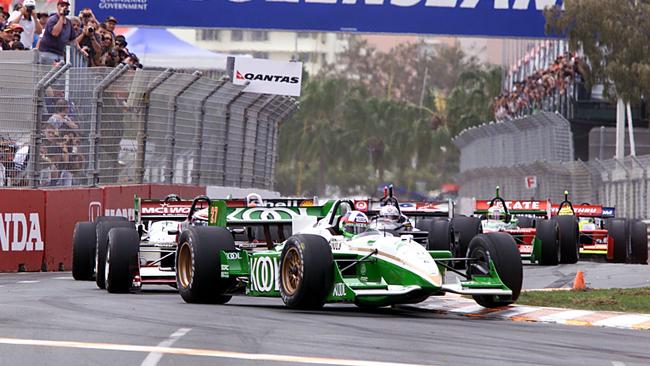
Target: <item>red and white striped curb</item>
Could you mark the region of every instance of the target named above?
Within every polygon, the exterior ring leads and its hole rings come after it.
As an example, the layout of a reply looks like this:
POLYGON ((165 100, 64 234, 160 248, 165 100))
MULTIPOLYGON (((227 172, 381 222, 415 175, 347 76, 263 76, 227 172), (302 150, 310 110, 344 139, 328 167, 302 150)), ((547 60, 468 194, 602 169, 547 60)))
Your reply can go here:
POLYGON ((411 306, 417 308, 429 310, 441 313, 455 314, 468 317, 495 318, 517 321, 551 323, 584 326, 611 327, 625 329, 650 330, 650 314, 627 313, 617 312, 580 310, 520 305, 511 305, 507 307, 488 309, 476 304, 473 300, 455 295, 447 295, 443 297, 432 297, 421 303, 411 306))

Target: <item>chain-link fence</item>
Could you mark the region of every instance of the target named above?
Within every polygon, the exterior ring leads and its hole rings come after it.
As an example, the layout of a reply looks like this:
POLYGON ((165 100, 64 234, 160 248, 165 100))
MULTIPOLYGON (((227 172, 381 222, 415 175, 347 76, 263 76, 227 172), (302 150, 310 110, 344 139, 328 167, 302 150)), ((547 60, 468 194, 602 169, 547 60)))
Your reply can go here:
POLYGON ((494 197, 496 186, 500 186, 502 195, 509 199, 550 199, 555 202, 562 201, 564 191, 569 191, 572 202, 599 204, 616 207, 617 216, 643 219, 650 218, 650 204, 647 199, 650 188, 650 155, 628 157, 623 160, 574 161, 569 124, 558 115, 544 113, 511 122, 489 124, 465 131, 454 140, 461 152, 461 171, 458 177, 460 185, 459 197, 483 199, 494 197))
POLYGON ((540 161, 572 161, 574 156, 571 131, 569 122, 557 113, 542 112, 529 117, 511 121, 486 124, 464 130, 454 139, 454 144, 461 150, 460 165, 460 173, 474 169, 485 168, 508 167, 540 161))
POLYGON ((114 68, 99 68, 73 67, 69 64, 52 67, 36 64, 35 52, 1 52, 0 60, 0 140, 2 151, 0 158, 0 184, 8 186, 46 187, 53 186, 86 186, 100 184, 151 183, 172 183, 247 187, 273 189, 278 124, 296 110, 297 102, 292 98, 243 92, 243 86, 237 86, 223 79, 218 80, 204 77, 199 73, 179 73, 172 71, 133 70, 126 66, 114 68))

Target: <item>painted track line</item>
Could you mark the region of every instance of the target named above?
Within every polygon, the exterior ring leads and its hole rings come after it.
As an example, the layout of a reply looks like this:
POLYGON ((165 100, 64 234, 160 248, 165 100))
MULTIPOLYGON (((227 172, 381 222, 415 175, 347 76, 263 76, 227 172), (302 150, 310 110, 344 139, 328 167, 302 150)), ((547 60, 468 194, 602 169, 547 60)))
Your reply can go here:
MULTIPOLYGON (((183 336, 187 334, 192 328, 181 328, 172 333, 169 338, 159 343, 156 347, 170 347, 179 339, 183 336)), ((143 361, 141 366, 156 366, 163 357, 163 353, 157 352, 151 352, 143 361)))
POLYGON ((43 340, 8 338, 0 337, 0 344, 45 347, 79 349, 158 353, 174 355, 189 356, 197 356, 227 359, 234 359, 267 362, 279 362, 303 364, 337 365, 346 366, 432 366, 434 365, 414 364, 391 362, 385 362, 317 357, 299 356, 272 354, 261 354, 234 352, 218 350, 148 346, 105 343, 43 340))

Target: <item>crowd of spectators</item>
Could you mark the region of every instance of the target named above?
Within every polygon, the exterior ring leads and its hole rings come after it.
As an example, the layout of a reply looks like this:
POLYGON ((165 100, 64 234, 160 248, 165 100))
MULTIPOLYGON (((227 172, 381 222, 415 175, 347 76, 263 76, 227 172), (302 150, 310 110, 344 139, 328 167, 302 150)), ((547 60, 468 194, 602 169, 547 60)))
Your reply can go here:
POLYGON ((129 51, 126 38, 121 35, 116 35, 115 28, 118 22, 115 17, 109 16, 102 23, 97 19, 90 8, 85 8, 80 11, 78 16, 70 15, 70 2, 66 0, 57 0, 56 12, 48 13, 37 12, 35 0, 25 0, 15 5, 10 14, 0 6, 0 41, 2 50, 22 50, 39 49, 40 63, 50 65, 63 60, 65 56, 65 47, 69 45, 78 50, 86 59, 88 66, 93 67, 99 66, 114 67, 122 63, 126 64, 134 68, 143 68, 137 56, 129 51))
POLYGON ((502 121, 512 119, 519 116, 541 110, 545 109, 545 103, 549 103, 550 99, 557 96, 564 96, 576 80, 581 78, 581 68, 583 67, 581 59, 574 55, 569 53, 558 56, 552 64, 547 68, 543 70, 538 70, 521 81, 515 82, 511 91, 503 93, 494 99, 492 107, 493 114, 496 121, 502 121))

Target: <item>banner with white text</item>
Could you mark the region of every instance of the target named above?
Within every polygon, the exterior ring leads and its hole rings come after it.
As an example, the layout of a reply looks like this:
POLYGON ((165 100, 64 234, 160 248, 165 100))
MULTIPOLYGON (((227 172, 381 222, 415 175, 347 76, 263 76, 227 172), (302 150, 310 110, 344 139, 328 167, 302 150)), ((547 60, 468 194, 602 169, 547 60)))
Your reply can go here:
POLYGON ((76 11, 86 7, 91 8, 100 21, 109 16, 117 17, 120 25, 141 26, 261 29, 274 29, 283 30, 426 34, 505 37, 545 38, 543 10, 547 7, 561 4, 564 0, 75 0, 76 11))

